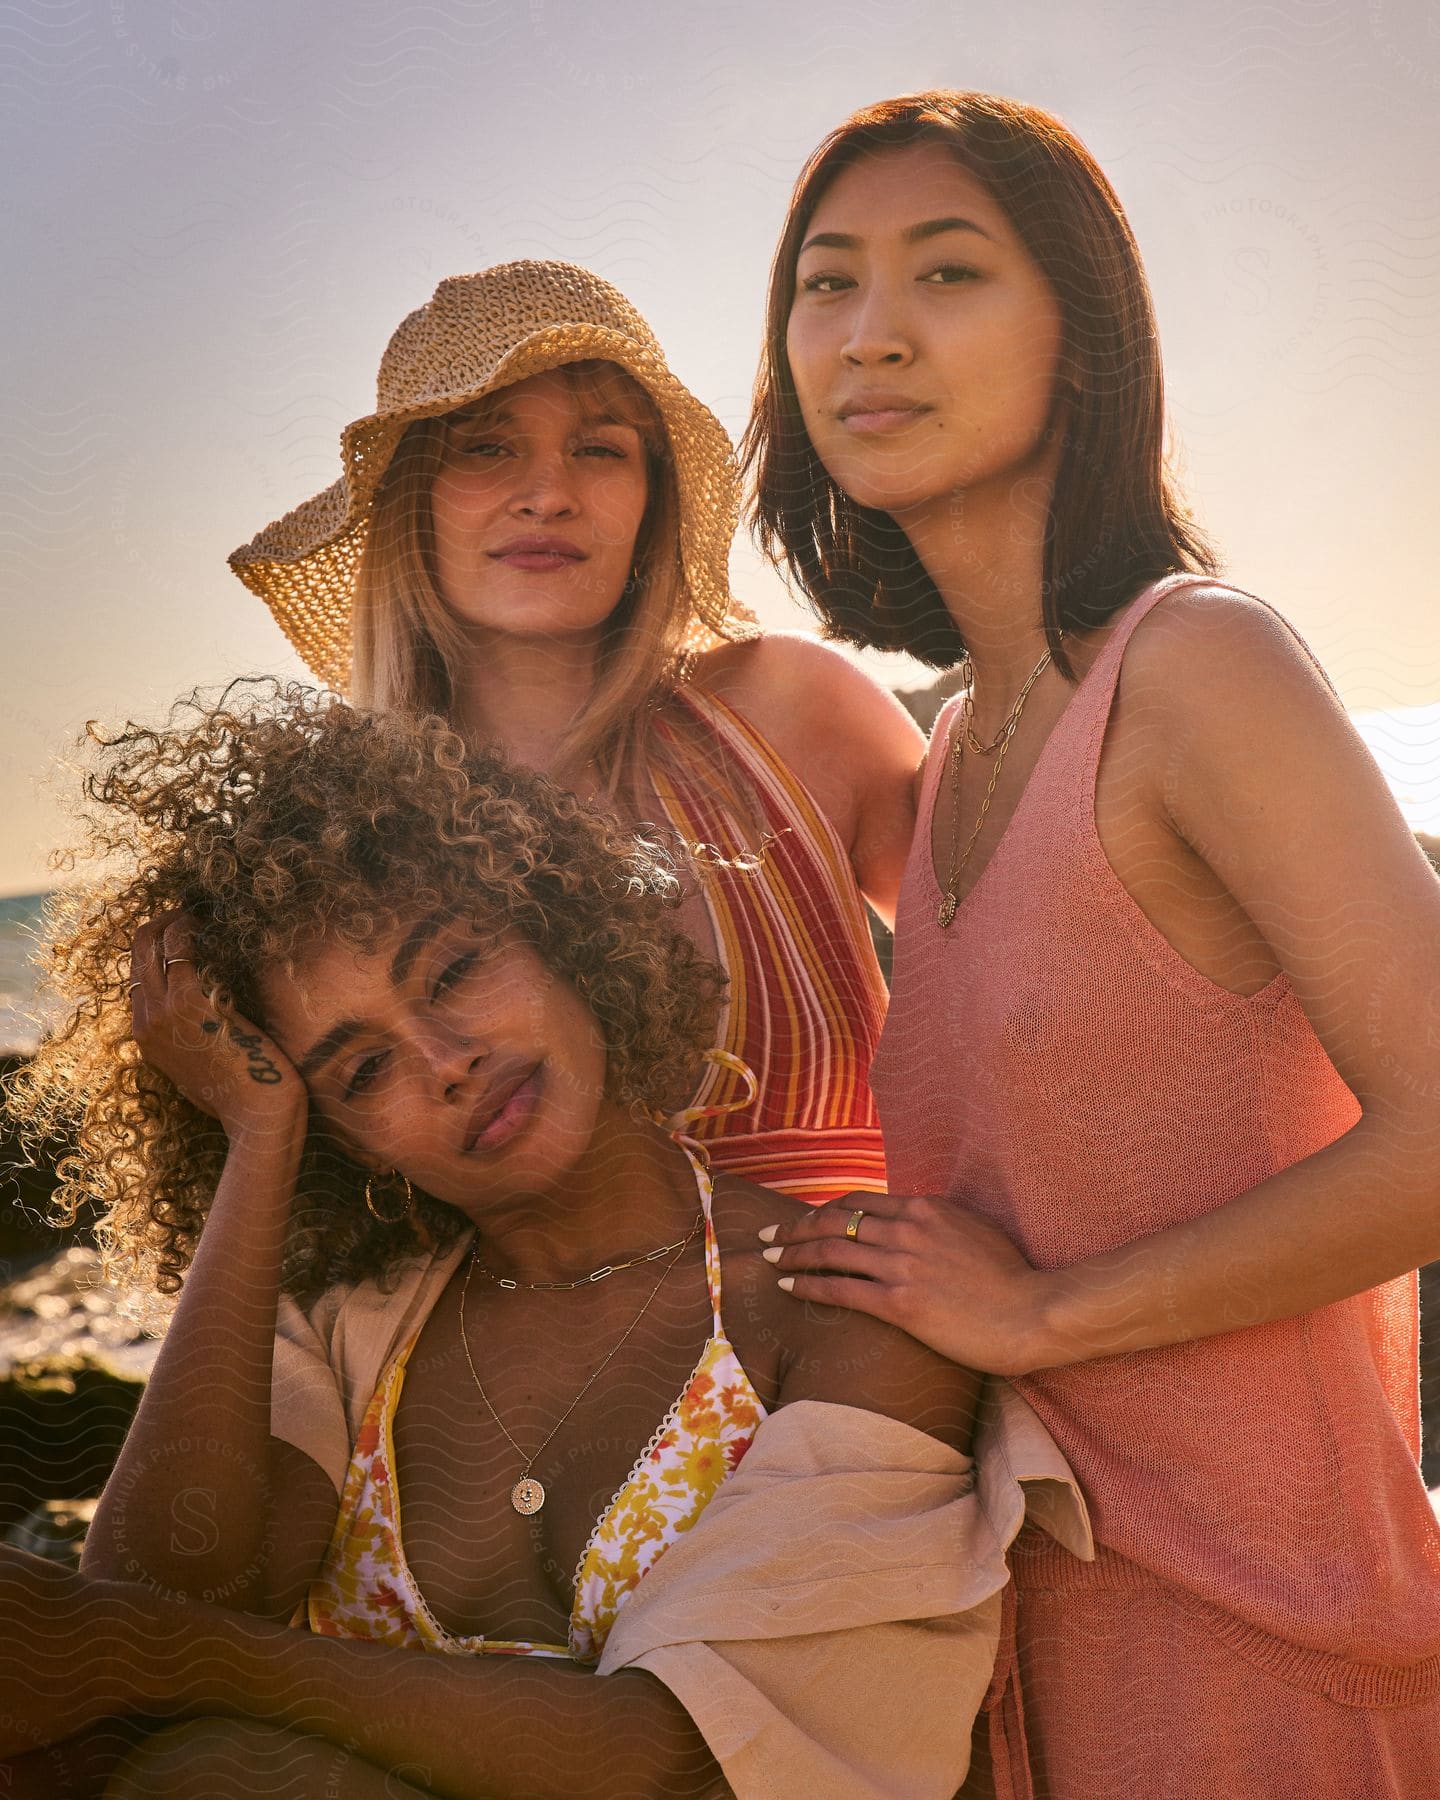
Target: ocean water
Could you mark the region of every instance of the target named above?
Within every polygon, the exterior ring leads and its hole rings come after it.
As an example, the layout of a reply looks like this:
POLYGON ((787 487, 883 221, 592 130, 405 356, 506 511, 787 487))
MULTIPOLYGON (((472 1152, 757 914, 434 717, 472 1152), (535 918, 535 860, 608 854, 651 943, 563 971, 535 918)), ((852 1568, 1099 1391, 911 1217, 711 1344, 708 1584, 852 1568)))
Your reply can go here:
POLYGON ((46 895, 35 894, 0 898, 0 1053, 29 1051, 34 1049, 38 1032, 30 1015, 36 983, 34 936, 46 895))

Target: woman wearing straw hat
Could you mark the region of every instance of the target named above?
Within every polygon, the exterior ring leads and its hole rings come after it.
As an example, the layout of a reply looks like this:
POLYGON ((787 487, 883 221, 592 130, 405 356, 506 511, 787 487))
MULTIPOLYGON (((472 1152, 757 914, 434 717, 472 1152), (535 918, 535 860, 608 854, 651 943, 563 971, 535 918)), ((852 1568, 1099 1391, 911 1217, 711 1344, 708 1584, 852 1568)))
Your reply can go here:
POLYGON ((745 1110, 739 1075, 717 1068, 696 1100, 708 1113, 695 1127, 717 1166, 817 1202, 853 1189, 884 1190, 884 1165, 867 1073, 885 1002, 860 895, 890 919, 906 852, 921 737, 898 704, 839 655, 805 638, 762 636, 729 595, 728 553, 738 511, 733 452, 721 424, 672 375, 647 324, 611 285, 572 264, 524 261, 449 279, 396 330, 380 366, 376 409, 342 432, 343 476, 233 554, 230 566, 267 605, 311 670, 364 706, 434 712, 633 819, 657 820, 714 853, 705 893, 688 901, 685 927, 731 978, 723 1044, 755 1072, 759 1097, 745 1110))

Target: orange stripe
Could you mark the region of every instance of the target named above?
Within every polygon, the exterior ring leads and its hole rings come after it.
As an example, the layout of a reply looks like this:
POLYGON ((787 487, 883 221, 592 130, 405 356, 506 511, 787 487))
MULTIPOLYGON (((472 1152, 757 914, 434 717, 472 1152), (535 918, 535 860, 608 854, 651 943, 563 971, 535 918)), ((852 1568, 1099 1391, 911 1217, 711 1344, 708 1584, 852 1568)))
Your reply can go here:
POLYGON ((865 912, 844 848, 815 800, 752 725, 718 700, 686 691, 678 708, 658 722, 668 754, 651 772, 658 797, 673 827, 693 842, 713 842, 727 858, 755 851, 754 828, 724 770, 743 771, 753 788, 769 843, 763 850, 764 877, 747 886, 742 871, 718 871, 707 885, 707 906, 732 983, 726 1047, 754 1066, 763 1088, 751 1114, 704 1121, 697 1130, 724 1167, 727 1141, 748 1139, 746 1173, 813 1198, 820 1189, 883 1188, 883 1154, 867 1074, 883 1022, 885 991, 874 957, 865 912), (827 1140, 801 1142, 796 1134, 818 1132, 827 1140))
MULTIPOLYGON (((768 901, 767 936, 774 952, 773 967, 791 1027, 787 1040, 798 1044, 808 1035, 801 1026, 801 1005, 787 968, 799 963, 816 1012, 830 1023, 827 1054, 832 1066, 831 1082, 823 1098, 831 1103, 822 1110, 846 1118, 869 1099, 854 1048, 848 1013, 812 933, 805 930, 805 912, 813 906, 802 881, 797 892, 785 879, 785 839, 781 839, 768 851, 765 866, 770 879, 762 893, 768 901)), ((770 776, 792 802, 801 828, 806 849, 823 855, 818 828, 820 817, 809 794, 748 726, 720 702, 714 707, 734 724, 736 735, 755 752, 764 744, 764 768, 758 773, 770 776)), ((807 1104, 799 1086, 804 1074, 798 1057, 787 1096, 789 1116, 817 1125, 812 1110, 822 1095, 807 1104)), ((848 859, 844 863, 843 886, 836 882, 827 898, 842 899, 855 889, 848 859)))
MULTIPOLYGON (((749 959, 744 955, 733 912, 725 905, 718 872, 713 872, 706 881, 707 909, 716 932, 721 962, 730 976, 725 1049, 744 1060, 748 1037, 748 996, 752 984, 747 978, 749 959)), ((706 824, 690 815, 677 788, 656 766, 651 769, 651 779, 672 826, 690 843, 709 841, 706 824)), ((696 1121, 691 1135, 704 1142, 725 1134, 726 1117, 718 1117, 696 1121)), ((717 1101, 732 1099, 731 1086, 739 1087, 735 1076, 723 1072, 713 1085, 717 1101)))
MULTIPOLYGON (((840 925, 850 927, 852 952, 859 941, 873 964, 873 953, 864 906, 849 863, 832 825, 794 773, 777 758, 772 748, 746 719, 709 695, 707 701, 752 752, 776 786, 780 787, 805 826, 804 843, 816 858, 828 863, 830 898, 835 901, 840 925)), ((774 891, 788 913, 793 928, 788 937, 798 954, 808 947, 815 953, 806 964, 819 991, 831 1004, 821 1006, 828 1018, 850 1024, 849 1014, 825 964, 818 954, 821 948, 803 929, 801 917, 807 897, 802 886, 799 895, 777 881, 774 891)), ((838 1098, 842 1117, 871 1103, 859 1056, 843 1057, 843 1050, 856 1047, 852 1031, 831 1033, 845 1092, 838 1098)), ((876 1041, 884 1016, 883 986, 857 982, 857 998, 868 984, 870 1023, 876 1041)), ((863 974, 863 958, 851 960, 856 974, 863 974)))

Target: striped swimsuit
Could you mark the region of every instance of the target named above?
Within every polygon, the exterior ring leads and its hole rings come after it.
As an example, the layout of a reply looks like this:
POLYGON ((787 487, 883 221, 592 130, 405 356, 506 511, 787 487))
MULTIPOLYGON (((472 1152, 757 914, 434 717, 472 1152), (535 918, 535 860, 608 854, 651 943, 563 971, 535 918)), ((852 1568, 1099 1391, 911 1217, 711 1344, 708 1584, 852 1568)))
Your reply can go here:
POLYGON ((759 1097, 753 1108, 725 1111, 743 1099, 741 1080, 732 1072, 713 1066, 696 1100, 717 1113, 692 1126, 715 1167, 817 1204, 854 1189, 884 1192, 886 1177, 878 1114, 869 1089, 869 1066, 884 1021, 886 992, 848 856, 828 818, 762 735, 714 696, 683 687, 654 726, 665 754, 652 760, 650 773, 668 822, 686 841, 712 846, 727 865, 710 869, 704 893, 730 989, 722 1026, 722 1047, 755 1073, 759 1097))
POLYGON ((308 1623, 317 1634, 358 1638, 452 1654, 500 1654, 564 1658, 586 1664, 596 1663, 623 1601, 669 1545, 689 1529, 744 1454, 767 1413, 723 1331, 719 1252, 712 1220, 712 1185, 702 1159, 687 1149, 697 1182, 705 1221, 705 1262, 713 1331, 690 1378, 589 1536, 577 1568, 566 1644, 450 1634, 428 1607, 403 1553, 392 1429, 409 1359, 423 1320, 384 1373, 367 1408, 349 1467, 328 1552, 307 1598, 308 1623))

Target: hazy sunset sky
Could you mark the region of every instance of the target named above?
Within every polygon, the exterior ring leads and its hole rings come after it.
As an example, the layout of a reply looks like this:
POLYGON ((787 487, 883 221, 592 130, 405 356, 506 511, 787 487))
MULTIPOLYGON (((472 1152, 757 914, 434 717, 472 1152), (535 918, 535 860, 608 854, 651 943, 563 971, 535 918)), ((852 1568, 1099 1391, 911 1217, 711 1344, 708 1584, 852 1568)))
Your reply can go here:
MULTIPOLYGON (((339 427, 371 406, 377 360, 391 329, 447 275, 523 255, 585 262, 623 288, 652 322, 679 374, 738 432, 754 368, 766 267, 793 177, 814 142, 856 104, 931 84, 993 88, 1057 110, 1095 150, 1127 205, 1153 279, 1184 479, 1236 582, 1276 603, 1309 639, 1352 708, 1386 713, 1363 724, 1417 825, 1440 831, 1440 641, 1430 543, 1439 469, 1440 28, 1423 0, 1095 4, 730 0, 724 5, 437 0, 18 0, 0 14, 7 254, 3 456, 0 460, 4 626, 0 894, 46 886, 45 857, 63 831, 45 775, 86 717, 152 716, 181 690, 252 670, 300 671, 276 627, 225 567, 226 552, 336 475, 339 427)), ((733 561, 736 587, 774 625, 805 620, 743 543, 733 561)))

